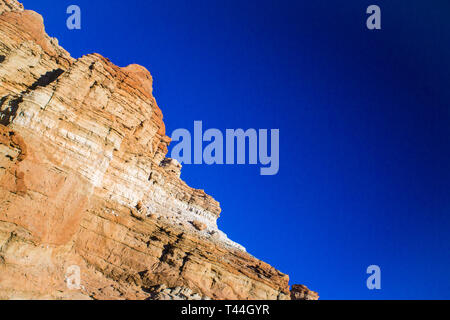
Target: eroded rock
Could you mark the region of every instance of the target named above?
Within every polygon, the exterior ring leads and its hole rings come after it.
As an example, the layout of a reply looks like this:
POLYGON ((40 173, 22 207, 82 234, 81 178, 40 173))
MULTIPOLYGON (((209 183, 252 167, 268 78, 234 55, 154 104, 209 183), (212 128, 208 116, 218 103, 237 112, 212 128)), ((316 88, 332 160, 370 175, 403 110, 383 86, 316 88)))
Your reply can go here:
POLYGON ((243 247, 230 240, 216 225, 221 211, 219 203, 202 190, 193 189, 180 179, 181 165, 166 156, 170 138, 166 136, 162 113, 152 94, 153 79, 145 68, 134 64, 121 69, 99 54, 90 54, 74 60, 56 41, 45 33, 42 16, 26 10, 16 0, 0 0, 0 290, 0 299, 146 299, 150 298, 223 299, 290 299, 288 276, 248 254, 243 247), (82 286, 77 290, 67 288, 66 273, 69 266, 79 266, 82 286), (192 220, 197 231, 190 224, 192 220))

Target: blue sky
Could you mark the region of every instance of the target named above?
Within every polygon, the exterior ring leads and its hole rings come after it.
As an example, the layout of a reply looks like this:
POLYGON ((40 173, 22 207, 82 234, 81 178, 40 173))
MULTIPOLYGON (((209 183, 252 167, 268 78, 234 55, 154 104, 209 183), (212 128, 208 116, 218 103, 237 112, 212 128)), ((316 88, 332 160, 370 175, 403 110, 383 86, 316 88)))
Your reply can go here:
POLYGON ((104 55, 120 66, 137 63, 147 67, 154 77, 154 94, 163 112, 168 133, 178 128, 193 129, 194 120, 202 120, 204 128, 255 128, 280 129, 280 170, 277 176, 259 176, 259 166, 185 165, 181 175, 191 186, 204 189, 221 203, 223 210, 219 225, 231 238, 245 246, 250 253, 290 275, 292 284, 301 283, 317 291, 323 299, 450 299, 450 89, 450 26, 448 21, 449 1, 311 1, 225 0, 211 1, 189 0, 168 1, 62 0, 23 0, 25 7, 43 14, 48 34, 58 38, 61 44, 75 57, 94 52, 104 55), (82 30, 72 32, 66 28, 66 7, 77 3, 82 9, 82 30), (382 30, 370 31, 365 27, 366 9, 371 4, 380 5, 382 13, 382 30), (369 291, 366 287, 366 268, 372 264, 380 265, 382 274, 381 291, 369 291))

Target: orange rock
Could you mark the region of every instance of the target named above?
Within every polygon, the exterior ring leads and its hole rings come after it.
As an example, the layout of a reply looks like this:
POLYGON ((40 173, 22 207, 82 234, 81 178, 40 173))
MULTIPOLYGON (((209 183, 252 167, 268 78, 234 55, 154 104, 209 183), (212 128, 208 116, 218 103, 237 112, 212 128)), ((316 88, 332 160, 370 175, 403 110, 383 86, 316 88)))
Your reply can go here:
POLYGON ((192 222, 192 224, 197 230, 202 231, 206 229, 207 228, 206 224, 203 223, 195 220, 195 221, 192 222))

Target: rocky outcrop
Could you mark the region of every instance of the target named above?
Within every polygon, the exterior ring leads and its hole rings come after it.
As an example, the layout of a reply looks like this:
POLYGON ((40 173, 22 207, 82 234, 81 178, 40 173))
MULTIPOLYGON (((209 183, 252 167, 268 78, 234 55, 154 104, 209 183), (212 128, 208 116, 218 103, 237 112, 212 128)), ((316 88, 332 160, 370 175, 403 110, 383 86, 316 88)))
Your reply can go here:
POLYGON ((288 276, 252 256, 218 229, 217 222, 221 210, 218 202, 201 190, 192 189, 180 179, 181 165, 176 161, 165 157, 170 138, 166 136, 162 113, 152 94, 152 77, 146 69, 135 64, 121 69, 97 53, 74 59, 52 38, 45 33, 42 16, 26 10, 15 0, 0 0, 0 298, 97 299, 198 299, 290 299, 288 276), (67 286, 67 269, 72 266, 79 266, 81 284, 76 290, 67 286))
POLYGON ((293 285, 291 289, 291 300, 316 300, 320 299, 318 293, 310 290, 305 286, 303 285, 293 285))

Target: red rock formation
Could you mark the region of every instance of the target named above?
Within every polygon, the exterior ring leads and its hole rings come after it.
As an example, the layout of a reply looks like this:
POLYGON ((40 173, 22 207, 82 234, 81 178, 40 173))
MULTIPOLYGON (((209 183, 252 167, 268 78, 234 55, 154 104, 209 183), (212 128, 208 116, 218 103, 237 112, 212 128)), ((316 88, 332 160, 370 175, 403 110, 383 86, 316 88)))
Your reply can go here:
POLYGON ((220 204, 203 191, 190 188, 180 178, 181 165, 165 157, 170 139, 166 136, 162 113, 152 94, 152 77, 146 69, 135 64, 121 69, 96 53, 74 59, 45 33, 42 16, 26 10, 15 0, 0 0, 0 298, 125 299, 163 298, 222 299, 289 299, 288 276, 247 254, 244 248, 228 239, 218 228, 216 221, 220 213, 220 204), (65 282, 68 266, 77 265, 81 270, 81 286, 79 290, 70 290, 65 282))

